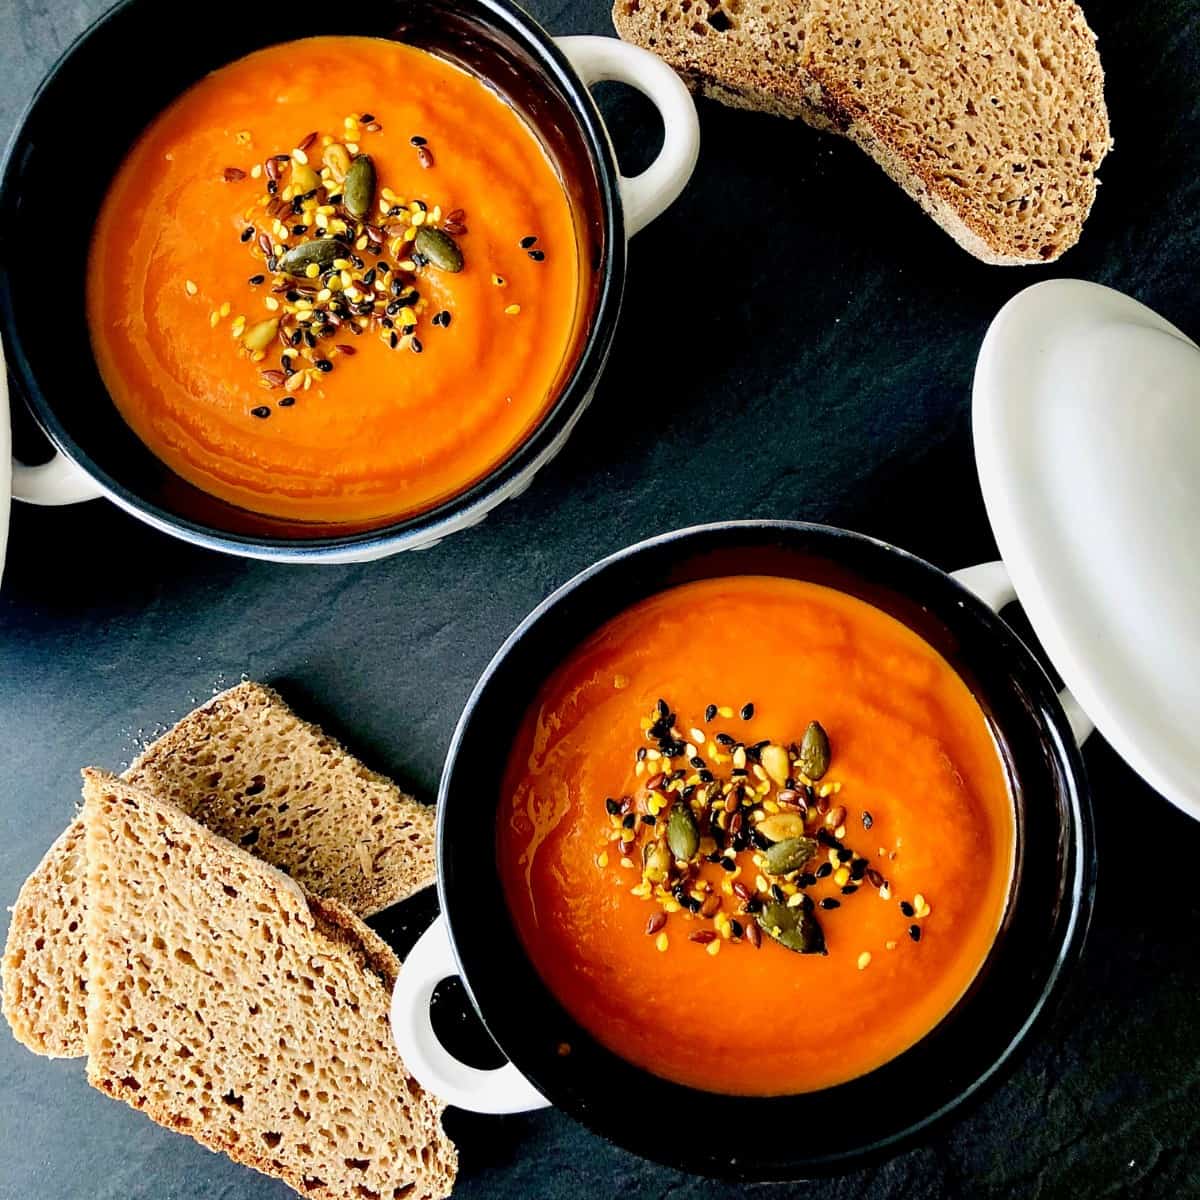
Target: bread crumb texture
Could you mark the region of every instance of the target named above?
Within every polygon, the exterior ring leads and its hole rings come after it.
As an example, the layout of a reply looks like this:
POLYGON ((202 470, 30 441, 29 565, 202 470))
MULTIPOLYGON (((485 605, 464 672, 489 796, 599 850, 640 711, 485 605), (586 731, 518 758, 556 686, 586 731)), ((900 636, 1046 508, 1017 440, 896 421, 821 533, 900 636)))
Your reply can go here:
MULTIPOLYGON (((133 764, 124 776, 156 793, 209 828, 291 875, 313 892, 343 904, 360 915, 371 915, 434 882, 434 812, 367 768, 319 728, 300 719, 273 690, 249 681, 229 690, 189 714, 153 744, 133 764)), ((37 1053, 57 1058, 84 1055, 86 976, 83 921, 86 904, 82 824, 76 821, 65 831, 24 884, 15 903, 2 965, 3 1011, 17 1039, 37 1053)))
POLYGON ((449 1195, 457 1165, 457 1153, 441 1128, 441 1106, 406 1073, 392 1043, 388 1021, 390 993, 399 965, 385 944, 343 906, 307 897, 290 879, 149 794, 104 772, 88 771, 84 783, 88 906, 85 932, 90 975, 87 1002, 88 1079, 96 1087, 239 1162, 283 1180, 302 1195, 355 1200, 418 1200, 449 1195))
POLYGON ((1053 261, 1077 241, 1095 196, 1097 168, 1112 145, 1103 93, 1103 74, 1094 36, 1079 6, 1069 0, 959 0, 943 5, 911 0, 617 0, 612 17, 620 36, 658 52, 695 86, 726 103, 803 119, 816 126, 844 133, 859 145, 966 249, 988 263, 1015 264, 1053 261))

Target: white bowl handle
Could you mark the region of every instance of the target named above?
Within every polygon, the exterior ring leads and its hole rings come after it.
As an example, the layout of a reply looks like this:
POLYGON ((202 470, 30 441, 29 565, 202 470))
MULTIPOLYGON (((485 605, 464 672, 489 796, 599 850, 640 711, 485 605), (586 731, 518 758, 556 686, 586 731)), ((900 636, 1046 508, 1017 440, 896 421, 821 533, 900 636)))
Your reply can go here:
POLYGON ((439 915, 417 942, 403 964, 393 993, 390 1014, 393 1037, 406 1068, 426 1090, 448 1103, 468 1111, 491 1114, 509 1114, 549 1107, 549 1102, 510 1063, 492 1070, 471 1067, 452 1056, 440 1043, 430 1022, 430 1006, 435 988, 443 980, 458 974, 444 917, 439 915))
MULTIPOLYGON (((57 450, 47 463, 32 467, 22 464, 13 458, 11 462, 11 494, 14 498, 39 505, 63 505, 99 498, 103 493, 99 486, 84 472, 57 450)), ((9 392, 7 372, 3 349, 0 344, 0 420, 4 425, 4 439, 8 437, 9 392)))
MULTIPOLYGON (((974 594, 996 613, 1008 604, 1016 601, 1018 597, 1007 568, 1002 561, 995 561, 961 569, 950 573, 951 577, 974 594)), ((1070 725, 1077 745, 1081 746, 1094 729, 1094 724, 1067 689, 1063 689, 1059 694, 1059 700, 1070 725)))
POLYGON ((664 211, 676 199, 693 173, 699 152, 699 124, 692 96, 675 72, 654 54, 611 37, 573 36, 555 39, 558 45, 587 87, 608 80, 627 83, 648 97, 659 110, 664 126, 663 146, 653 163, 637 177, 620 176, 620 188, 627 236, 633 235, 664 211))

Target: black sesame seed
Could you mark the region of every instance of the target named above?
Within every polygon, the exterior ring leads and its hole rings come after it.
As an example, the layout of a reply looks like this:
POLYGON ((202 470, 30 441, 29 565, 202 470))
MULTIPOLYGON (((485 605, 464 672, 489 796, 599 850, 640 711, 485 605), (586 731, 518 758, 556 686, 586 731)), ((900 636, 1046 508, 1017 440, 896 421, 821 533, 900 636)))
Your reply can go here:
POLYGON ((314 364, 318 370, 324 373, 331 372, 334 368, 333 363, 327 359, 317 359, 314 364))
POLYGON ((753 718, 755 711, 755 705, 751 702, 747 702, 741 709, 739 714, 742 720, 748 721, 753 718))
POLYGON ((365 261, 355 254, 350 255, 350 262, 355 269, 361 270, 365 265, 365 261))
POLYGON ((688 896, 684 903, 690 912, 695 913, 699 912, 702 906, 702 901, 695 899, 694 897, 688 896))
POLYGON ((539 249, 536 249, 528 251, 528 257, 535 262, 541 262, 545 260, 545 252, 539 249))
POLYGON ((669 717, 670 711, 669 707, 664 699, 659 698, 656 705, 656 711, 660 718, 665 719, 669 717))
POLYGON ((759 899, 752 897, 743 904, 743 911, 747 914, 752 915, 762 911, 762 903, 759 899))
POLYGON ((521 248, 528 249, 533 246, 537 241, 537 237, 534 235, 529 235, 522 238, 519 244, 521 248))
POLYGON ((648 826, 655 826, 657 822, 657 817, 652 814, 644 814, 641 819, 643 823, 648 826))
POLYGON ((267 259, 266 264, 268 268, 271 272, 276 272, 278 269, 278 258, 273 255, 267 259))
POLYGON ((716 734, 715 741, 719 744, 725 747, 731 747, 736 745, 736 739, 727 733, 723 732, 716 734))
POLYGON ((289 395, 281 398, 278 402, 278 406, 282 408, 292 407, 295 403, 295 397, 289 395))
POLYGON ((645 759, 647 752, 647 747, 643 746, 638 748, 636 755, 636 761, 642 761, 645 759))
POLYGON ((302 331, 298 329, 291 334, 289 339, 290 345, 294 347, 299 346, 303 339, 302 331))
POLYGON ((390 348, 395 349, 399 341, 399 337, 394 330, 389 334, 389 344, 390 348))
POLYGON ((450 325, 452 320, 452 314, 447 310, 443 310, 440 314, 442 327, 447 329, 450 325))
POLYGON ((700 781, 706 783, 711 783, 714 779, 712 772, 706 769, 701 769, 698 773, 700 781))
POLYGON ((709 704, 705 710, 704 718, 706 722, 711 722, 717 716, 718 708, 715 704, 709 704))
POLYGON ((302 296, 300 292, 294 289, 289 289, 285 294, 285 298, 290 302, 294 303, 302 298, 302 296))
POLYGON ((331 205, 337 205, 341 203, 343 198, 342 193, 329 195, 327 202, 331 205))
POLYGON ((258 406, 251 409, 251 415, 257 418, 263 419, 269 417, 271 413, 270 407, 265 406, 258 406))
POLYGON ((694 756, 689 761, 689 765, 700 770, 706 766, 705 760, 702 757, 694 756))
POLYGON ((786 903, 787 896, 779 884, 771 884, 771 893, 775 900, 780 903, 786 903))
POLYGON ((744 778, 748 776, 748 771, 743 768, 733 768, 730 773, 732 778, 744 778))
POLYGON ((275 180, 269 180, 267 184, 267 190, 270 195, 276 195, 278 191, 278 182, 275 180))
POLYGON ((315 336, 311 331, 305 330, 303 335, 305 343, 311 349, 315 348, 317 344, 317 340, 315 336))
POLYGON ((401 331, 402 335, 407 336, 412 335, 416 329, 416 325, 410 323, 401 327, 401 331))
POLYGON ((829 910, 839 908, 841 902, 834 898, 830 897, 825 897, 820 902, 820 906, 822 909, 829 910))
POLYGON ((415 147, 420 147, 427 144, 427 140, 425 137, 418 135, 414 135, 410 137, 410 144, 415 147))
POLYGON ((681 793, 681 796, 685 799, 690 799, 697 789, 697 785, 693 784, 685 787, 681 793))
POLYGON ((862 825, 865 830, 871 830, 873 823, 873 818, 870 812, 864 810, 861 817, 862 825))
POLYGON ((721 862, 721 853, 715 852, 706 856, 706 861, 715 864, 721 862))
POLYGON ((915 910, 912 904, 906 900, 902 900, 899 904, 900 909, 903 915, 908 918, 912 918, 915 914, 915 910))
POLYGON ((360 115, 359 120, 363 124, 368 124, 373 123, 376 119, 374 115, 368 112, 360 115))
POLYGON ((868 864, 866 859, 858 858, 852 862, 850 870, 851 872, 851 879, 855 881, 859 881, 864 877, 868 864))
POLYGON ((836 850, 836 855, 839 862, 844 863, 848 861, 853 857, 853 853, 849 848, 842 846, 836 850))
POLYGON ((389 273, 390 268, 386 262, 381 261, 376 264, 375 270, 381 275, 385 276, 389 273))
POLYGON ((243 244, 249 241, 255 236, 255 230, 253 226, 247 226, 242 232, 240 236, 240 240, 243 244))
POLYGON ((798 907, 804 912, 811 912, 815 906, 814 902, 810 896, 806 894, 803 894, 802 899, 798 907))
POLYGON ((796 882, 799 887, 804 888, 814 885, 817 879, 816 875, 810 872, 803 872, 797 878, 796 882))
POLYGON ((621 806, 619 800, 610 797, 605 799, 605 806, 608 813, 615 816, 619 814, 621 806))
POLYGON ((303 236, 308 230, 308 226, 304 224, 297 224, 292 227, 292 232, 294 236, 303 236))
POLYGON ((361 284, 366 287, 372 287, 375 281, 377 268, 373 267, 364 274, 361 281, 361 284))
POLYGON ((858 889, 857 885, 846 885, 841 888, 842 894, 847 895, 854 894, 858 889))
POLYGON ((735 919, 731 919, 730 924, 731 933, 734 938, 739 938, 743 936, 744 932, 744 927, 741 922, 735 919))
POLYGON ((738 868, 737 864, 733 859, 722 856, 719 861, 723 869, 728 872, 735 872, 738 868))
POLYGON ((391 318, 385 316, 380 319, 380 323, 383 328, 390 329, 394 328, 394 323, 391 318))
POLYGON ((257 274, 250 277, 248 281, 250 285, 255 286, 262 284, 265 280, 265 275, 261 274, 257 274))
POLYGON ((631 812, 625 815, 622 819, 622 826, 626 829, 631 829, 635 826, 637 818, 635 813, 631 812))
POLYGON ((911 924, 908 930, 908 933, 911 939, 915 942, 919 942, 921 938, 921 930, 920 926, 916 924, 911 924))
POLYGON ((822 879, 827 877, 832 873, 833 867, 828 861, 820 865, 816 872, 816 879, 822 879))

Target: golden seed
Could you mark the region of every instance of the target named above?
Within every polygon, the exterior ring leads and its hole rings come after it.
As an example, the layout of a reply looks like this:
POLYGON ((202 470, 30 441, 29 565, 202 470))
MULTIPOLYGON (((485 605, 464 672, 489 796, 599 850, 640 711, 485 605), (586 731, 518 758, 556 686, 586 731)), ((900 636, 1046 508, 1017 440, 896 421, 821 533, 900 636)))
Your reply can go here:
POLYGON ((761 764, 755 763, 752 767, 753 774, 761 781, 767 782, 768 778, 767 774, 761 764))
POLYGON ((616 674, 613 679, 613 687, 618 690, 626 688, 629 683, 629 677, 623 674, 616 674))
POLYGON ((356 142, 350 141, 346 141, 346 150, 352 155, 358 155, 360 147, 356 142))
POLYGON ((655 941, 656 949, 660 952, 664 952, 668 949, 669 941, 667 934, 665 931, 659 933, 655 941))
POLYGON ((864 951, 858 956, 857 963, 858 968, 860 971, 865 969, 870 964, 872 955, 868 951, 864 951))
POLYGON ((233 322, 230 330, 231 336, 235 338, 239 337, 244 330, 246 325, 246 318, 240 314, 233 322))
POLYGON ((266 297, 264 301, 265 307, 270 311, 277 311, 280 306, 279 301, 273 297, 266 297))
POLYGON ((717 711, 722 718, 729 719, 733 717, 733 709, 728 706, 721 706, 717 711))
POLYGON ((722 944, 720 940, 715 940, 706 946, 706 953, 715 957, 720 951, 722 944))
POLYGON ((317 302, 328 302, 332 297, 332 291, 328 288, 323 288, 317 293, 317 302))
POLYGON ((879 889, 879 895, 882 900, 890 900, 892 893, 889 885, 885 884, 879 889))
POLYGON ((504 310, 505 314, 510 315, 518 315, 522 309, 519 304, 510 304, 504 310))
POLYGON ((308 265, 305 270, 305 273, 308 278, 316 278, 320 273, 320 269, 317 263, 313 262, 308 265))
POLYGON ((787 907, 792 908, 799 907, 803 902, 804 897, 803 893, 797 891, 794 895, 790 896, 787 902, 787 907))
POLYGON ((833 880, 836 885, 840 887, 844 886, 848 883, 850 874, 848 868, 842 867, 834 872, 833 876, 833 880))
POLYGON ((773 744, 764 748, 761 754, 761 759, 763 766, 767 773, 779 787, 784 785, 790 773, 790 764, 787 751, 781 746, 773 744))
POLYGON ((229 316, 231 309, 231 303, 227 301, 220 306, 219 311, 221 318, 224 318, 229 316))
POLYGON ((305 165, 309 162, 306 153, 302 150, 298 148, 294 148, 291 153, 292 160, 296 163, 301 165, 305 165))
POLYGON ((733 766, 737 769, 744 769, 747 761, 744 747, 739 746, 734 752, 732 758, 733 766))
POLYGON ((607 851, 601 851, 597 858, 597 864, 601 869, 607 867, 609 860, 607 851))
POLYGON ((210 326, 215 327, 218 323, 220 319, 220 314, 215 310, 210 313, 210 326))
POLYGON ((759 891, 764 892, 768 891, 768 883, 766 879, 763 875, 760 874, 756 876, 756 886, 759 891))
POLYGON ((185 289, 188 295, 195 296, 198 291, 198 286, 190 279, 185 281, 185 289))
POLYGON ((885 949, 890 951, 895 949, 897 945, 897 942, 893 940, 888 940, 885 944, 885 949))
POLYGON ((834 836, 841 841, 846 835, 846 829, 845 825, 839 825, 834 831, 834 836))

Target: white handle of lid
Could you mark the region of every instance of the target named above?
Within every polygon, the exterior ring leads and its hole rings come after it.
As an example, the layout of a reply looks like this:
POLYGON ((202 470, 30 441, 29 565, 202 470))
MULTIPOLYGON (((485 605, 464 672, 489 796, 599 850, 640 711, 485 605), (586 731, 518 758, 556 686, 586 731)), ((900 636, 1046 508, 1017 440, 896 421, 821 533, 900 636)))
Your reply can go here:
MULTIPOLYGON (((1008 604, 1016 601, 1018 597, 1005 564, 998 560, 961 569, 950 573, 951 577, 974 594, 997 614, 1008 604)), ((1094 724, 1069 691, 1064 688, 1059 694, 1059 701, 1068 720, 1077 745, 1081 746, 1094 729, 1094 724)))
POLYGON ((659 110, 664 126, 663 146, 652 164, 636 177, 621 175, 619 182, 627 236, 633 235, 663 212, 678 196, 694 172, 699 150, 699 126, 694 101, 679 76, 659 58, 648 51, 610 37, 573 36, 554 39, 587 87, 606 81, 624 82, 647 96, 659 110))
POLYGON ((493 1070, 470 1067, 450 1054, 438 1039, 430 1021, 430 1006, 435 988, 443 980, 458 974, 445 920, 439 915, 417 942, 403 964, 393 993, 390 1015, 393 1038, 407 1069, 426 1090, 448 1103, 468 1111, 490 1114, 506 1114, 530 1111, 550 1106, 548 1101, 509 1063, 493 1070))

